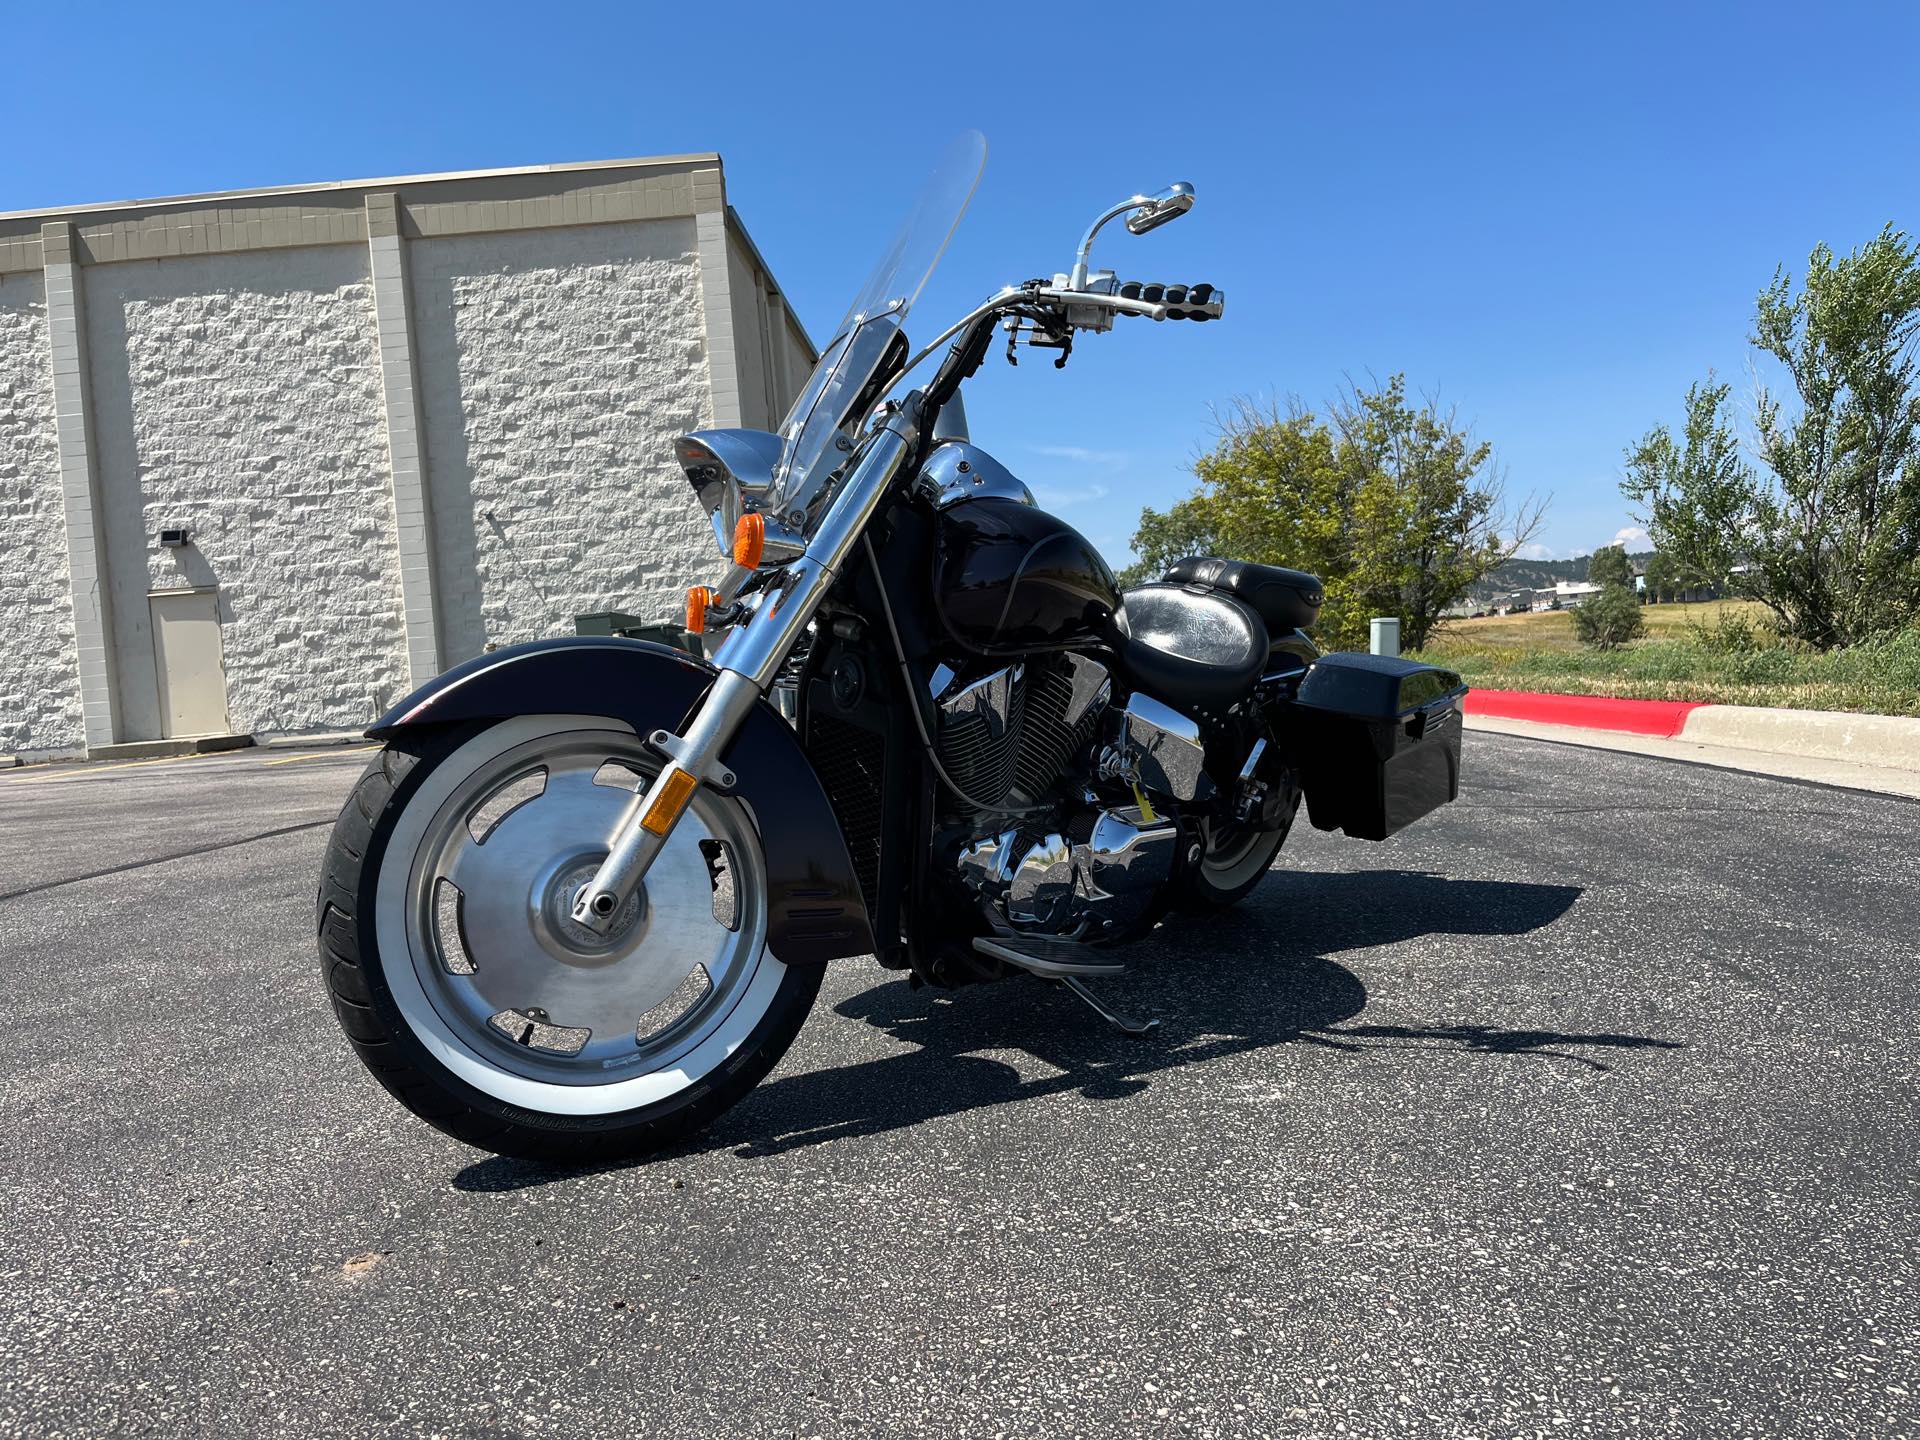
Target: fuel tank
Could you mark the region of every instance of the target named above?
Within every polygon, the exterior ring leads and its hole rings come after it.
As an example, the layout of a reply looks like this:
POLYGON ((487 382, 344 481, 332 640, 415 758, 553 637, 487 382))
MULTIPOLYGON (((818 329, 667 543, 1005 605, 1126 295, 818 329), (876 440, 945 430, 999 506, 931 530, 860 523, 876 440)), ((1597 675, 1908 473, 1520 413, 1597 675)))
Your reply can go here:
POLYGON ((983 656, 1007 656, 1107 642, 1112 635, 1120 597, 1114 574, 1094 546, 1067 523, 1019 499, 984 496, 952 502, 938 512, 933 597, 947 634, 962 647, 983 656))

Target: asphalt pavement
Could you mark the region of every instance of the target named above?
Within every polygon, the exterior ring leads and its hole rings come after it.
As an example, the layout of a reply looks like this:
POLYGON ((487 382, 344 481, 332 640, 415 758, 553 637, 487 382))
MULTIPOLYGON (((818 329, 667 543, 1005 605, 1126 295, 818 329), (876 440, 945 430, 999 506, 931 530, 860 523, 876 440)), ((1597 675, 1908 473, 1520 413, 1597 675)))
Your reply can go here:
POLYGON ((1166 1023, 1147 1041, 1113 1033, 1061 989, 1026 981, 937 995, 859 960, 832 966, 814 1016, 775 1075, 697 1144, 646 1165, 575 1174, 484 1156, 414 1121, 358 1068, 327 1010, 312 948, 311 897, 328 824, 366 756, 332 749, 0 774, 0 1432, 9 1435, 882 1436, 1920 1435, 1920 803, 1505 736, 1470 734, 1463 801, 1382 846, 1300 830, 1256 896, 1227 916, 1166 926, 1106 996, 1166 1023))

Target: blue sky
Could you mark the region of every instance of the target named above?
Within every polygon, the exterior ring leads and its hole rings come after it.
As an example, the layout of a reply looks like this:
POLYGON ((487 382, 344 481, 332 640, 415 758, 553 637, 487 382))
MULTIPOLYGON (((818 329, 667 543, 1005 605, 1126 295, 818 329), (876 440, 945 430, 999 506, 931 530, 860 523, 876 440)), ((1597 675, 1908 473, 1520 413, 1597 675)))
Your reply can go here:
POLYGON ((1 209, 357 176, 719 149, 733 200, 804 320, 819 334, 837 318, 927 167, 955 130, 980 128, 992 147, 985 181, 913 327, 926 336, 996 284, 1065 268, 1091 214, 1130 191, 1191 179, 1201 200, 1182 222, 1140 239, 1116 230, 1095 255, 1127 275, 1225 286, 1228 318, 1211 326, 1133 323, 1084 343, 1069 369, 994 361, 969 392, 974 434, 1118 559, 1144 503, 1163 506, 1192 487, 1184 467, 1208 438, 1214 408, 1240 394, 1293 394, 1316 403, 1348 378, 1404 371, 1493 441, 1513 491, 1553 494, 1542 545, 1560 556, 1609 542, 1629 520, 1616 489, 1621 449, 1656 420, 1675 416, 1684 386, 1712 366, 1746 386, 1751 300, 1779 262, 1798 270, 1818 240, 1851 249, 1887 222, 1920 230, 1920 15, 1914 5, 1451 4, 1044 6, 297 5, 92 7, 83 23, 59 7, 15 6, 0 25, 1 209))

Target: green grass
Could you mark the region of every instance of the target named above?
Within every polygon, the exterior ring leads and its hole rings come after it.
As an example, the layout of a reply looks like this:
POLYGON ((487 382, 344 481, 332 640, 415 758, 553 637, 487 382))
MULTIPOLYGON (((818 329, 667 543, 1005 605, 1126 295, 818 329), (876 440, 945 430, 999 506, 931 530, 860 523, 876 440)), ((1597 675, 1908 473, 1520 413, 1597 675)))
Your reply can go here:
POLYGON ((1783 642, 1759 624, 1765 609, 1747 602, 1713 602, 1705 604, 1648 606, 1643 612, 1649 637, 1614 651, 1588 651, 1575 640, 1570 616, 1562 611, 1451 622, 1435 635, 1419 658, 1460 671, 1471 685, 1490 688, 1920 716, 1920 630, 1910 630, 1881 642, 1822 653, 1783 642))

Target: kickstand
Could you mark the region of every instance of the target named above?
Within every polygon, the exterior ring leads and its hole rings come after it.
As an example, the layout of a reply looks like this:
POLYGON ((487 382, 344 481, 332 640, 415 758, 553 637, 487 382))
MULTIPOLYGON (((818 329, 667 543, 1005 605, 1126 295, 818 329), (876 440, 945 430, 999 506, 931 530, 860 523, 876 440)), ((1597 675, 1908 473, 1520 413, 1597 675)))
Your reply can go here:
POLYGON ((1157 1030, 1161 1023, 1159 1018, 1141 1020, 1114 1010, 1102 1002, 1080 978, 1068 974, 1057 981, 1117 1029, 1131 1036, 1145 1036, 1157 1030))

